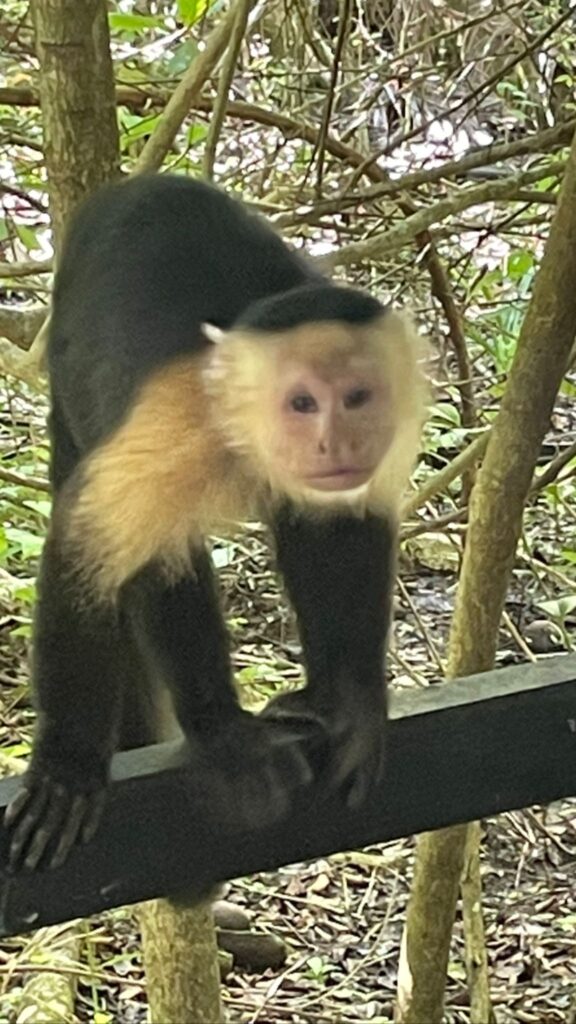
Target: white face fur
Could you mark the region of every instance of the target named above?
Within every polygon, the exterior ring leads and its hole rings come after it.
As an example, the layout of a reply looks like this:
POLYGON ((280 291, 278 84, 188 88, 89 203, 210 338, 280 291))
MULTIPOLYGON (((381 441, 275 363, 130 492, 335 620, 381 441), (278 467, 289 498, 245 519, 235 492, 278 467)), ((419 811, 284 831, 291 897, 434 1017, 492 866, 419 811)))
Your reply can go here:
POLYGON ((368 325, 348 325, 337 322, 303 325, 272 338, 254 333, 224 334, 216 328, 205 328, 207 336, 219 343, 212 351, 206 373, 210 388, 217 393, 216 415, 221 416, 230 444, 248 456, 260 475, 264 473, 273 491, 322 506, 378 503, 380 494, 386 502, 398 501, 417 453, 425 395, 424 381, 418 364, 423 345, 408 319, 389 311, 368 325))

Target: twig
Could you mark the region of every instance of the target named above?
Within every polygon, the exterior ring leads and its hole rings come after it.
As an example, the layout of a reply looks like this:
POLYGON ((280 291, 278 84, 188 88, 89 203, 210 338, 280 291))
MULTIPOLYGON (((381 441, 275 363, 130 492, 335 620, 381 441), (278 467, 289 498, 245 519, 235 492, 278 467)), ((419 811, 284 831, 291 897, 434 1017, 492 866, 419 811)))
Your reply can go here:
POLYGON ((32 261, 18 262, 0 263, 0 279, 16 278, 51 272, 53 268, 53 264, 52 260, 47 260, 43 261, 32 261))
POLYGON ((203 162, 203 174, 210 181, 213 177, 214 164, 218 142, 223 123, 225 118, 229 92, 233 79, 240 50, 247 28, 249 15, 254 0, 239 0, 235 9, 235 18, 226 57, 222 68, 217 95, 215 99, 208 133, 206 138, 203 162))
POLYGON ((448 513, 435 517, 430 520, 422 520, 421 522, 403 527, 400 532, 400 537, 401 541, 412 539, 426 533, 439 532, 443 532, 447 526, 451 526, 458 525, 461 532, 465 530, 468 516, 468 509, 465 507, 455 509, 448 513))
POLYGON ((487 447, 490 431, 487 430, 473 441, 446 466, 423 484, 420 488, 406 499, 403 509, 403 519, 415 514, 416 510, 447 489, 451 483, 482 458, 487 447))
MULTIPOLYGON (((363 173, 375 183, 374 187, 361 192, 352 192, 350 184, 340 197, 314 204, 314 210, 321 215, 337 212, 345 206, 352 206, 381 197, 415 189, 424 184, 432 184, 442 180, 465 177, 470 170, 533 153, 549 154, 570 142, 576 126, 576 118, 513 142, 497 143, 473 149, 465 156, 391 180, 385 170, 377 165, 365 168, 363 173)), ((313 145, 318 142, 318 129, 314 126, 290 117, 277 111, 264 108, 256 104, 233 100, 226 104, 226 116, 277 128, 289 138, 301 138, 313 145)), ((140 87, 119 85, 116 90, 116 101, 134 111, 141 111, 148 106, 156 108, 165 106, 169 98, 164 91, 144 89, 140 87)), ((15 106, 39 106, 39 95, 34 89, 21 87, 0 88, 0 104, 15 106)), ((364 154, 333 137, 326 139, 326 148, 334 157, 359 168, 365 161, 364 154)), ((214 109, 214 97, 202 96, 193 100, 190 108, 209 113, 214 109)))
POLYGON ((516 644, 528 660, 535 662, 538 660, 531 649, 522 636, 513 622, 508 612, 504 610, 502 616, 503 622, 516 644))
POLYGON ((398 579, 397 583, 398 589, 403 599, 408 606, 419 628, 425 643, 435 664, 442 678, 445 673, 445 668, 440 655, 436 646, 425 623, 402 580, 398 579))
POLYGON ((422 209, 393 228, 364 241, 351 243, 332 253, 332 266, 348 266, 369 260, 380 260, 385 256, 409 243, 416 236, 438 223, 473 206, 491 202, 495 203, 509 199, 523 185, 535 182, 549 176, 561 176, 566 166, 566 160, 556 160, 532 170, 521 172, 497 182, 490 182, 460 190, 457 194, 422 209))
POLYGON ((483 98, 519 64, 532 54, 539 51, 550 36, 567 21, 574 16, 571 8, 561 14, 552 25, 547 27, 539 36, 534 37, 526 47, 511 58, 492 75, 483 80, 479 86, 472 90, 454 105, 415 126, 414 128, 394 137, 383 147, 377 150, 368 157, 359 168, 355 179, 367 171, 368 167, 381 157, 386 157, 412 139, 426 132, 440 117, 450 120, 456 112, 483 98))
POLYGON ((51 493, 51 488, 49 482, 44 479, 20 474, 0 467, 0 479, 8 483, 48 493, 51 493))
POLYGON ((344 46, 349 29, 351 12, 351 0, 341 0, 338 31, 328 91, 318 138, 317 151, 316 196, 321 197, 327 137, 332 114, 336 89, 344 46))
POLYGON ((472 368, 462 325, 462 320, 449 284, 448 279, 429 234, 426 232, 423 241, 427 246, 427 250, 424 254, 424 259, 431 278, 433 295, 437 298, 441 305, 447 320, 450 340, 455 353, 458 366, 459 383, 456 385, 460 395, 462 425, 469 429, 476 427, 476 415, 472 368))
POLYGON ((562 469, 574 458, 576 458, 576 442, 575 442, 555 457, 540 474, 536 475, 531 485, 530 492, 530 496, 534 495, 556 480, 562 469))
POLYGON ((202 52, 196 55, 192 63, 177 86, 160 117, 155 129, 149 137, 131 173, 136 174, 159 169, 175 138, 184 119, 196 102, 204 85, 218 64, 227 46, 236 22, 238 4, 232 4, 226 16, 211 33, 202 52))
POLYGON ((0 193, 11 195, 21 200, 41 213, 47 216, 48 212, 48 209, 43 202, 22 189, 14 185, 9 185, 4 183, 0 183, 0 193))

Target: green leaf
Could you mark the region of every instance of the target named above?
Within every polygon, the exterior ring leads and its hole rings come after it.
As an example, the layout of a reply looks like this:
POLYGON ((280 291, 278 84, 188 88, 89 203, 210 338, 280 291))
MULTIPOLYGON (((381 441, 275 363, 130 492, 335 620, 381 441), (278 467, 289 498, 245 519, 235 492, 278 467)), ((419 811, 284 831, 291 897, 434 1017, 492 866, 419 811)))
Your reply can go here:
POLYGON ((131 143, 140 138, 149 136, 153 131, 161 115, 139 118, 134 121, 122 135, 120 142, 122 151, 131 143))
POLYGON ((143 15, 135 13, 127 13, 115 12, 108 15, 109 25, 112 30, 135 34, 150 28, 164 27, 164 19, 158 16, 147 15, 143 15))
POLYGON ((41 499, 37 500, 29 499, 25 501, 25 506, 43 517, 48 518, 50 517, 52 503, 49 499, 43 500, 41 499))
POLYGON ((435 404, 432 410, 432 420, 439 421, 457 427, 461 426, 460 419, 460 411, 455 405, 448 403, 440 402, 435 404))
POLYGON ((205 13, 209 6, 208 0, 178 0, 178 11, 179 19, 186 25, 191 26, 195 24, 205 13))
POLYGON ((197 41, 191 38, 186 40, 177 47, 172 55, 166 65, 166 74, 171 75, 178 76, 190 66, 197 55, 198 51, 197 41))
POLYGON ((25 560, 38 558, 41 552, 43 545, 43 538, 36 535, 29 531, 13 527, 7 527, 5 533, 7 539, 11 548, 22 556, 25 560))
POLYGON ((16 231, 20 240, 27 250, 29 252, 38 248, 37 234, 35 229, 33 229, 23 224, 15 222, 16 231))
POLYGON ((541 608, 544 612, 552 618, 559 620, 563 620, 576 609, 576 597, 571 595, 556 599, 537 602, 537 607, 541 608))
POLYGON ((534 258, 533 254, 525 250, 519 250, 511 253, 508 258, 507 265, 507 274, 512 277, 519 278, 532 271, 534 267, 534 258))
POLYGON ((31 624, 23 624, 14 629, 10 630, 10 636, 19 636, 26 637, 27 639, 31 638, 32 634, 32 628, 31 624))
POLYGON ((205 124, 200 122, 196 122, 191 125, 188 131, 188 142, 191 147, 197 145, 205 139, 208 133, 208 126, 205 124))
POLYGON ((36 588, 33 582, 27 583, 23 582, 22 585, 17 585, 10 591, 14 599, 19 601, 24 604, 31 605, 35 602, 36 596, 36 588))
POLYGON ((113 1020, 112 1016, 108 1012, 100 1010, 96 1010, 93 1015, 93 1024, 113 1024, 113 1020))
POLYGON ((10 757, 28 757, 31 751, 31 743, 20 742, 11 746, 2 747, 1 754, 10 757))

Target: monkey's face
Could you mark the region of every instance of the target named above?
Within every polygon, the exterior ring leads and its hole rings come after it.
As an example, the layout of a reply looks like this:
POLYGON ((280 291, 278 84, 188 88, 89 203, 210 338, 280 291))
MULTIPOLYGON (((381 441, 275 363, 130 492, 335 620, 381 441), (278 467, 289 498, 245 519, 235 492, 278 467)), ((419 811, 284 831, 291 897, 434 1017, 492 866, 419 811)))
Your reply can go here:
POLYGON ((271 335, 262 331, 224 334, 213 327, 205 332, 216 345, 208 352, 205 380, 212 397, 215 422, 224 431, 227 445, 247 456, 255 479, 270 486, 273 491, 322 503, 361 498, 377 476, 379 493, 395 494, 404 483, 415 453, 422 417, 422 392, 417 365, 419 342, 408 319, 389 312, 371 323, 358 325, 336 322, 308 323, 271 335))
POLYGON ((370 481, 389 448, 394 432, 390 388, 376 366, 318 367, 280 359, 277 368, 277 380, 271 396, 269 422, 269 457, 277 475, 298 488, 323 492, 344 492, 359 489, 370 481))

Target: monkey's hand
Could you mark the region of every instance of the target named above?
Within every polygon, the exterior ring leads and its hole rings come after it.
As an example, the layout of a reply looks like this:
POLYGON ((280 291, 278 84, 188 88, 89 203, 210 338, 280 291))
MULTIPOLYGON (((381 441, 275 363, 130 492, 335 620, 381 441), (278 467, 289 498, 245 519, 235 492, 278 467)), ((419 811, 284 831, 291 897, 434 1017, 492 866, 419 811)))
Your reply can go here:
POLYGON ((310 784, 314 775, 310 754, 322 742, 327 741, 319 720, 307 710, 284 717, 269 718, 244 711, 206 738, 202 746, 202 758, 207 764, 211 790, 214 794, 214 803, 230 823, 257 828, 281 818, 288 812, 295 792, 310 784))
POLYGON ((332 685, 329 699, 324 688, 315 693, 307 689, 281 695, 271 701, 263 713, 269 720, 289 722, 293 717, 313 718, 322 726, 329 741, 317 749, 311 758, 316 781, 320 784, 340 791, 349 807, 354 808, 362 804, 381 777, 384 763, 384 743, 386 716, 386 707, 383 685, 376 685, 371 689, 354 685, 351 680, 343 679, 332 685))
POLYGON ((6 827, 13 829, 9 855, 9 866, 11 870, 25 869, 34 870, 40 866, 55 868, 64 863, 74 845, 88 842, 96 832, 104 806, 108 771, 107 762, 80 764, 75 761, 69 763, 60 751, 58 757, 43 756, 40 752, 34 754, 32 764, 23 778, 22 785, 6 809, 4 821, 6 827))

